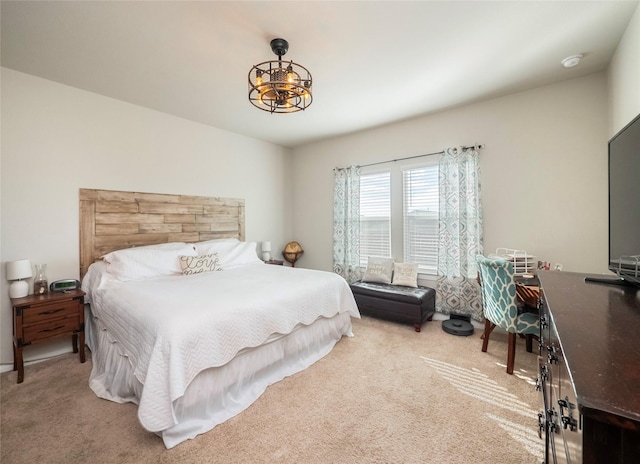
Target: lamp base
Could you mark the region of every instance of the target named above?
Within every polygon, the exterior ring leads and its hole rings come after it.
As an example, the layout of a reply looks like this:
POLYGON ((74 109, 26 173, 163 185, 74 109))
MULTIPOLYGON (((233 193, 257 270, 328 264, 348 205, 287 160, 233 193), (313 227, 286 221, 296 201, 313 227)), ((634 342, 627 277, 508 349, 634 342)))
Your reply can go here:
POLYGON ((263 251, 262 253, 263 261, 269 261, 271 258, 270 252, 268 251, 263 251))
POLYGON ((20 298, 28 296, 29 286, 26 280, 17 280, 19 281, 14 281, 10 284, 9 289, 9 294, 10 298, 20 298))

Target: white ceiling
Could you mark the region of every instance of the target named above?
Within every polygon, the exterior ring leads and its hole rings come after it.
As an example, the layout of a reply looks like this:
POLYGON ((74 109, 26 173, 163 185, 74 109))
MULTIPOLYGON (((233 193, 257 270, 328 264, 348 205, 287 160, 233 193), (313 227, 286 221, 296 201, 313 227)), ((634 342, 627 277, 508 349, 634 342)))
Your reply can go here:
POLYGON ((166 1, 43 1, 1 1, 1 58, 2 66, 244 135, 287 146, 294 146, 325 138, 377 126, 455 106, 579 76, 605 69, 634 11, 638 1, 408 1, 166 1), (286 57, 310 69, 314 80, 314 101, 307 111, 291 114, 271 114, 258 110, 248 102, 247 73, 253 64, 276 58, 268 43, 275 37, 283 37, 291 44, 286 57), (577 68, 564 69, 559 62, 573 53, 585 55, 577 68))

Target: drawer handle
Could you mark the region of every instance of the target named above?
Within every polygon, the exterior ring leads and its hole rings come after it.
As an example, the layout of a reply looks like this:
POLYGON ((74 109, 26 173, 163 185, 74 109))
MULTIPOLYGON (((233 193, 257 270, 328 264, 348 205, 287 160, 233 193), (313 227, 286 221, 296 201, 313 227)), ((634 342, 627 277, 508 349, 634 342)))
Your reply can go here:
POLYGON ((546 410, 547 416, 547 429, 548 429, 550 433, 558 433, 559 429, 553 417, 557 415, 556 414, 553 408, 546 410))
POLYGON ((48 311, 45 311, 39 314, 46 314, 44 315, 54 314, 58 312, 62 311, 66 308, 61 308, 52 310, 48 311))
MULTIPOLYGON (((547 321, 546 315, 544 313, 540 318, 540 328, 543 329, 547 327, 548 326, 547 321)), ((540 304, 538 309, 540 309, 540 304)))
POLYGON ((48 329, 44 329, 39 332, 41 333, 48 332, 52 332, 60 329, 66 327, 63 325, 61 325, 54 328, 48 329))
POLYGON ((569 401, 568 397, 565 397, 565 399, 560 399, 557 401, 560 408, 561 421, 564 429, 570 428, 568 429, 573 432, 576 431, 577 425, 577 421, 571 417, 571 410, 573 406, 569 401), (567 410, 567 415, 565 415, 564 411, 565 407, 567 410))
POLYGON ((546 419, 545 415, 541 412, 539 413, 538 414, 538 435, 542 440, 542 431, 545 430, 546 426, 546 419))

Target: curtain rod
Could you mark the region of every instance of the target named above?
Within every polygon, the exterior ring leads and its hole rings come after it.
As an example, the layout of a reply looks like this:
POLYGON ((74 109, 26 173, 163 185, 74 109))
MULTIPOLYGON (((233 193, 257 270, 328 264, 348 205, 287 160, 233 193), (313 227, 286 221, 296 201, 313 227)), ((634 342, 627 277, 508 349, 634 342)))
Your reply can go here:
MULTIPOLYGON (((444 153, 444 150, 442 151, 425 154, 406 157, 395 159, 377 162, 363 165, 357 165, 358 168, 367 167, 382 164, 394 162, 411 159, 442 154, 444 153)), ((484 148, 484 144, 477 144, 470 146, 462 146, 463 151, 473 148, 478 149, 484 148)), ((343 168, 335 168, 338 169, 345 169, 343 168)))

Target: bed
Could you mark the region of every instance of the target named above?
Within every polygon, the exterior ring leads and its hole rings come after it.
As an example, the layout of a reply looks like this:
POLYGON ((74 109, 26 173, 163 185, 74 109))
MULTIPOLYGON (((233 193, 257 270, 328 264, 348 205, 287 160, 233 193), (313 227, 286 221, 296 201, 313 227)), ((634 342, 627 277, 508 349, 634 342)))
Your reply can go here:
POLYGON ((351 319, 360 317, 352 294, 346 281, 334 273, 265 264, 257 258, 255 243, 244 241, 244 204, 241 200, 81 189, 80 194, 80 238, 82 287, 87 293, 87 343, 92 353, 91 388, 99 397, 118 402, 132 402, 138 404, 138 418, 144 428, 159 435, 168 449, 208 431, 247 408, 272 384, 303 370, 326 355, 343 336, 351 336, 351 319))

